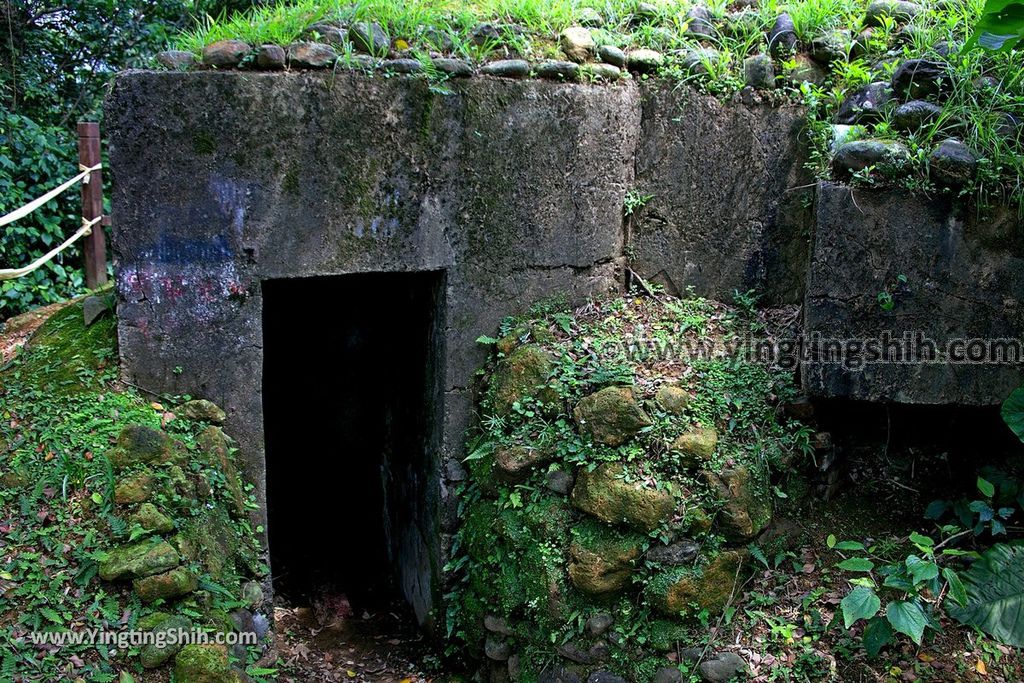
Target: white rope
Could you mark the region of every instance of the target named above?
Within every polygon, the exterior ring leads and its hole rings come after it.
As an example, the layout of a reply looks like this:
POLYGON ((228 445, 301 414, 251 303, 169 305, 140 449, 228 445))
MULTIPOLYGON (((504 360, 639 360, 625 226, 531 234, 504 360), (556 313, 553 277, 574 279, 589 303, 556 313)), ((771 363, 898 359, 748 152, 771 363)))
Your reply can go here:
POLYGON ((86 167, 80 164, 79 167, 81 173, 42 196, 15 210, 0 218, 0 227, 24 217, 76 184, 80 181, 84 184, 88 183, 92 172, 102 169, 102 164, 99 163, 91 167, 86 167))
POLYGON ((57 247, 31 264, 22 268, 16 269, 0 269, 0 281, 15 279, 28 274, 38 269, 75 243, 79 238, 92 234, 92 228, 102 220, 102 216, 87 221, 83 218, 82 223, 82 227, 77 231, 67 240, 57 247))

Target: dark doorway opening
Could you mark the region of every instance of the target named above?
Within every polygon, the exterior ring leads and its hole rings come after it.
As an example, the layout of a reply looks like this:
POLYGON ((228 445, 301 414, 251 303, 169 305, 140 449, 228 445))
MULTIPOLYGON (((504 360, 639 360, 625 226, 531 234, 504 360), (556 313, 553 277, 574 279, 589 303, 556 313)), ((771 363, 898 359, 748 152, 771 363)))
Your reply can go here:
POLYGON ((444 272, 380 273, 274 280, 263 282, 263 390, 269 547, 275 592, 290 603, 359 614, 392 606, 398 598, 412 604, 419 622, 430 608, 432 584, 429 539, 436 533, 431 506, 436 497, 441 393, 444 272))

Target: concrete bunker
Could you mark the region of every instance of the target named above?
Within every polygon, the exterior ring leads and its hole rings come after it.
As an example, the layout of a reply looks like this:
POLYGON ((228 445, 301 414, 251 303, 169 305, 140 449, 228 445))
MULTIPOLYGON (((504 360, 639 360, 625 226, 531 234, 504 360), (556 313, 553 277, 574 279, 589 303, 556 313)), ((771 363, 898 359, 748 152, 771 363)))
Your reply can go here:
POLYGON ((430 564, 424 565, 423 527, 429 525, 426 488, 437 457, 440 433, 437 393, 443 357, 438 327, 444 316, 440 308, 444 271, 359 274, 267 280, 263 282, 263 397, 267 476, 267 526, 275 592, 296 603, 344 594, 354 610, 390 607, 401 599, 413 603, 418 586, 430 584, 430 564))
MULTIPOLYGON (((302 295, 275 300, 274 284, 340 283, 345 296, 312 297, 312 301, 385 301, 376 290, 390 277, 421 277, 437 303, 426 352, 439 355, 428 416, 432 451, 415 477, 395 479, 415 487, 403 500, 416 507, 389 511, 390 535, 381 552, 396 551, 399 593, 413 604, 417 622, 431 631, 443 616, 444 574, 453 535, 460 526, 459 502, 453 492, 467 476, 463 463, 466 431, 474 422, 476 373, 488 351, 474 340, 495 333, 502 319, 551 296, 572 304, 624 287, 626 268, 650 282, 724 301, 748 289, 763 293, 762 305, 800 307, 793 334, 842 339, 874 339, 883 331, 923 330, 938 340, 1016 335, 1024 320, 1015 295, 1024 280, 1024 263, 1000 236, 1017 234, 1017 215, 981 216, 963 202, 909 196, 901 190, 858 190, 812 179, 806 170, 801 108, 724 102, 698 92, 645 81, 613 87, 483 78, 451 82, 451 95, 437 96, 419 79, 369 77, 359 72, 281 74, 207 71, 192 73, 131 72, 120 76, 106 106, 114 196, 120 354, 126 380, 148 391, 206 397, 224 407, 260 509, 252 517, 267 528, 275 555, 276 511, 267 523, 267 488, 286 484, 291 473, 275 470, 272 416, 264 368, 274 368, 273 329, 264 329, 265 315, 291 316, 313 335, 347 314, 335 305, 297 312, 302 295), (636 213, 624 219, 627 196, 650 197, 636 213), (881 291, 892 295, 892 311, 878 305, 881 291)), ((1019 365, 891 365, 857 370, 804 359, 799 374, 808 397, 887 403, 995 406, 1023 380, 1019 365)), ((306 487, 339 480, 296 458, 286 459, 306 487)), ((330 511, 301 521, 330 533, 330 511)), ((272 559, 271 571, 278 576, 286 559, 272 559)), ((403 353, 419 341, 405 333, 403 353)), ((295 410, 313 400, 291 396, 295 410)), ((293 433, 309 425, 292 420, 293 433)))

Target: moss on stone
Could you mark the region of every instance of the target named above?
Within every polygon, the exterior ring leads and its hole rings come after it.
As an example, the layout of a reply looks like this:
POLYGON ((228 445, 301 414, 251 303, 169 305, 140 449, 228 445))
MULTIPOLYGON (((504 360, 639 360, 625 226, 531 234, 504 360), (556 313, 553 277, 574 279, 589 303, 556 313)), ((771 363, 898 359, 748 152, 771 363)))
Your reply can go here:
POLYGON ((684 414, 689 403, 690 395, 686 390, 679 386, 671 384, 663 384, 658 389, 655 395, 655 399, 659 406, 669 414, 678 416, 684 414))
POLYGON ((557 400, 557 394, 549 384, 549 376, 553 367, 551 357, 539 347, 532 345, 527 345, 519 348, 499 363, 491 379, 490 401, 493 412, 498 415, 506 415, 510 413, 514 404, 534 397, 544 403, 552 403, 557 400))
POLYGON ((674 567, 663 570, 652 578, 647 587, 647 595, 653 607, 664 614, 675 615, 688 612, 692 609, 719 612, 723 609, 734 592, 742 583, 740 573, 746 555, 744 551, 728 550, 719 553, 707 564, 696 569, 688 567, 674 567))
POLYGON ((646 532, 653 531, 669 519, 675 508, 675 499, 671 491, 651 487, 640 480, 628 480, 626 467, 618 464, 606 463, 591 471, 585 469, 579 474, 571 496, 573 504, 578 508, 604 522, 615 524, 626 524, 646 532))
POLYGON ((136 625, 137 629, 141 631, 148 631, 155 628, 172 616, 169 612, 157 611, 144 616, 139 619, 136 625))
POLYGON ((770 521, 772 512, 771 502, 766 485, 753 475, 747 466, 742 465, 725 469, 718 473, 705 472, 704 477, 723 499, 725 504, 719 516, 718 524, 722 532, 728 539, 739 542, 749 540, 761 532, 770 521))
POLYGON ((108 552, 106 558, 99 565, 99 576, 105 580, 116 580, 124 578, 135 578, 148 576, 166 571, 177 566, 180 560, 178 553, 167 541, 151 539, 115 548, 108 552))
MULTIPOLYGON (((699 300, 664 303, 653 299, 612 299, 595 301, 575 314, 540 306, 529 318, 506 322, 498 342, 483 406, 485 418, 471 448, 470 479, 461 492, 466 506, 454 564, 465 568, 453 598, 459 603, 449 616, 476 653, 488 635, 481 623, 487 614, 504 618, 514 634, 521 672, 531 658, 548 666, 569 656, 551 643, 565 642, 568 619, 602 610, 615 614, 616 631, 636 635, 628 651, 613 649, 602 667, 633 680, 651 680, 658 668, 652 652, 693 636, 681 620, 651 620, 652 610, 676 617, 682 612, 721 609, 732 590, 741 551, 718 551, 718 536, 701 543, 695 566, 639 562, 653 532, 664 532, 675 538, 706 538, 725 495, 709 481, 693 474, 729 463, 729 469, 748 465, 766 442, 782 451, 792 446, 787 426, 776 423, 774 397, 786 392, 781 379, 754 365, 694 362, 683 368, 644 358, 620 360, 601 356, 600 345, 621 343, 627 330, 685 330, 688 336, 723 335, 722 325, 731 320, 726 307, 699 300), (576 475, 569 497, 549 493, 542 471, 547 465, 576 475), (530 394, 540 386, 558 394, 553 413, 538 409, 530 394), (679 450, 694 456, 693 464, 682 466, 679 450), (506 412, 493 411, 496 396, 506 412), (510 410, 517 399, 524 410, 510 410)), ((588 655, 590 643, 581 642, 574 653, 588 655)))
POLYGON ((694 469, 706 464, 713 458, 718 442, 718 431, 712 427, 697 427, 681 435, 674 440, 671 447, 672 451, 677 454, 683 467, 694 469))
POLYGON ((190 644, 183 647, 175 658, 174 674, 176 683, 241 683, 242 679, 239 673, 231 669, 227 649, 221 645, 206 645, 190 644))
POLYGON ((219 580, 235 570, 235 559, 240 549, 239 537, 226 511, 219 506, 209 510, 203 515, 190 519, 172 541, 183 557, 192 562, 198 563, 214 578, 219 580))
POLYGON ((124 477, 115 485, 114 494, 114 502, 119 505, 128 505, 140 503, 148 500, 153 495, 154 478, 152 474, 147 471, 142 471, 124 477))
POLYGON ((174 530, 175 527, 174 522, 171 518, 161 512, 154 504, 146 502, 142 504, 137 511, 132 514, 129 519, 131 522, 136 523, 147 531, 158 533, 168 533, 174 530))
POLYGON ((179 597, 195 591, 198 586, 197 576, 185 567, 176 567, 170 571, 133 580, 133 587, 136 593, 144 603, 152 602, 158 599, 169 599, 179 597))
POLYGON ((226 414, 221 408, 209 400, 201 399, 195 399, 187 402, 178 407, 175 412, 177 416, 188 420, 221 424, 226 420, 226 414))
POLYGON ((222 474, 224 482, 233 503, 233 511, 237 517, 242 517, 245 513, 245 499, 233 453, 236 448, 236 444, 220 427, 210 426, 201 432, 196 439, 200 450, 208 463, 222 474))
POLYGON ((52 394, 75 395, 98 389, 104 378, 104 372, 110 370, 116 359, 116 319, 112 316, 102 316, 89 326, 85 326, 82 302, 77 300, 51 316, 31 337, 18 357, 17 370, 24 382, 52 394))
POLYGON ((630 584, 636 563, 646 543, 646 537, 640 534, 618 531, 591 520, 585 520, 572 531, 573 541, 569 550, 568 574, 573 584, 583 592, 591 594, 606 594, 619 592, 630 584))
MULTIPOLYGON (((167 662, 182 649, 183 643, 178 639, 172 644, 168 638, 161 647, 156 642, 144 644, 140 649, 139 656, 140 662, 144 668, 149 669, 157 668, 167 662)), ((144 627, 141 619, 138 625, 138 629, 155 632, 188 631, 192 629, 193 624, 187 617, 180 615, 168 615, 164 613, 157 613, 158 619, 154 618, 149 620, 144 627)))
POLYGON ((581 432, 589 434, 596 442, 612 446, 619 446, 627 441, 642 429, 652 424, 651 420, 636 400, 630 387, 608 387, 585 397, 578 404, 573 413, 581 432))
POLYGON ((173 451, 173 442, 171 438, 161 431, 145 425, 128 425, 120 434, 114 447, 107 451, 106 455, 115 469, 119 469, 135 465, 164 462, 170 459, 173 451))
POLYGON ((503 480, 507 482, 521 482, 526 480, 534 468, 552 459, 552 454, 544 450, 524 445, 499 446, 494 453, 494 464, 496 468, 496 473, 503 480))

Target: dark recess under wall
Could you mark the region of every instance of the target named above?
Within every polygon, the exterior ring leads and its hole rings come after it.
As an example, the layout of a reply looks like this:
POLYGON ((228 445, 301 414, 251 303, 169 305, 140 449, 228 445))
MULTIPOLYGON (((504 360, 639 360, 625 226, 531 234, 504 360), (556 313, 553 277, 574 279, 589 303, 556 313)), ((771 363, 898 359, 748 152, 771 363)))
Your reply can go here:
POLYGON ((1024 453, 1024 446, 1002 419, 999 406, 921 405, 878 403, 841 399, 822 399, 814 402, 817 427, 828 432, 839 451, 838 466, 845 467, 856 461, 869 465, 875 474, 878 467, 886 468, 889 474, 926 498, 955 497, 974 493, 974 484, 980 465, 1002 468, 1019 460, 1024 453))
POLYGON ((402 542, 406 526, 419 524, 434 456, 432 443, 437 429, 433 407, 437 372, 436 327, 443 272, 421 273, 377 273, 264 281, 263 291, 264 372, 263 376, 269 543, 275 592, 290 601, 307 603, 319 596, 345 594, 355 610, 382 606, 399 597, 404 563, 416 562, 402 542))

